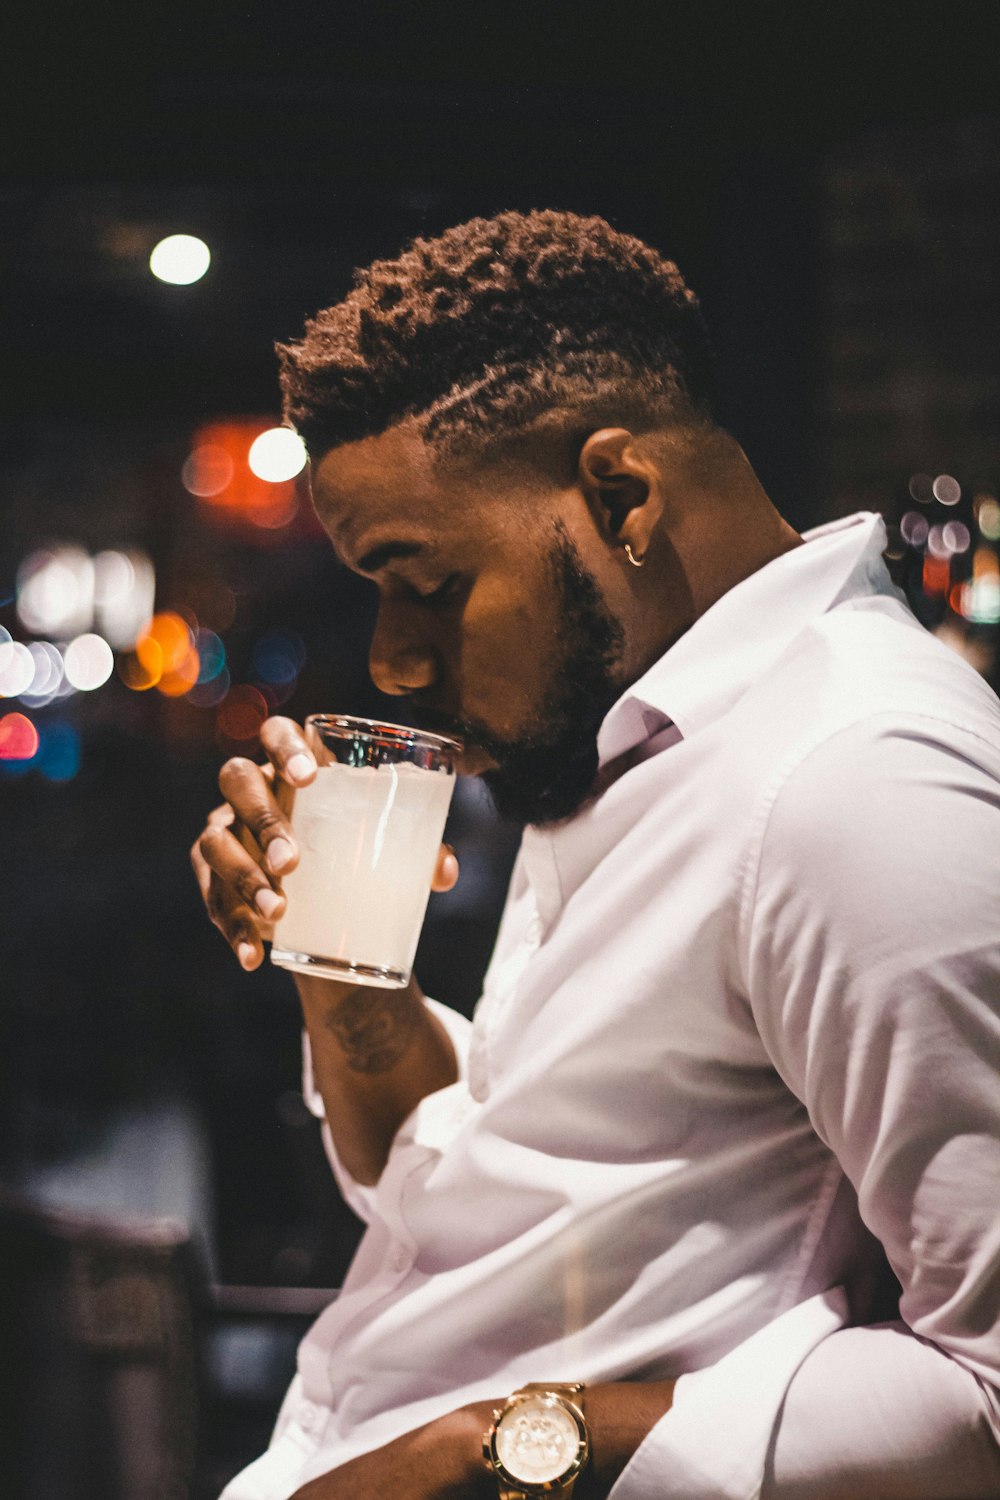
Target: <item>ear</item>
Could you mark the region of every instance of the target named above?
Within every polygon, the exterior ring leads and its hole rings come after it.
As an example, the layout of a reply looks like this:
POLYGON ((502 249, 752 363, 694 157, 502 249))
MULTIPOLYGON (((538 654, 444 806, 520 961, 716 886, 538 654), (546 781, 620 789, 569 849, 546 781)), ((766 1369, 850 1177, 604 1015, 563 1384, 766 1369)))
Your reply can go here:
POLYGON ((610 543, 623 549, 627 542, 637 557, 644 557, 662 506, 658 469, 654 462, 641 451, 634 435, 625 428, 605 428, 592 433, 584 443, 579 456, 579 483, 604 534, 610 543))

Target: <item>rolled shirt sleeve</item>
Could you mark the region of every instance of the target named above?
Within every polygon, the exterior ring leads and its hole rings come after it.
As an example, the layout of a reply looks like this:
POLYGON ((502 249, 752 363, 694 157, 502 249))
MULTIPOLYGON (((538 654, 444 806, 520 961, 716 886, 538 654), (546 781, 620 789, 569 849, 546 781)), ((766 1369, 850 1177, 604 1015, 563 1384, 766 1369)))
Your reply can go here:
MULTIPOLYGON (((322 1124, 321 1133, 325 1151, 338 1186, 346 1202, 366 1224, 373 1219, 376 1185, 362 1184, 349 1173, 338 1155, 327 1119, 323 1098, 315 1082, 310 1041, 307 1030, 302 1031, 302 1091, 304 1100, 310 1111, 322 1124)), ((459 1079, 467 1078, 471 1028, 470 1021, 455 1010, 431 998, 425 997, 425 1004, 443 1025, 454 1047, 459 1079)))
POLYGON ((834 1331, 808 1303, 780 1318, 710 1368, 679 1379, 672 1409, 647 1438, 613 1490, 614 1500, 842 1500, 863 1494, 867 1500, 972 1500, 1000 1494, 1000 766, 995 735, 925 717, 875 716, 838 733, 774 779, 761 818, 761 836, 747 884, 744 934, 747 989, 759 1030, 775 1066, 854 1185, 865 1222, 883 1244, 902 1287, 901 1325, 834 1331))

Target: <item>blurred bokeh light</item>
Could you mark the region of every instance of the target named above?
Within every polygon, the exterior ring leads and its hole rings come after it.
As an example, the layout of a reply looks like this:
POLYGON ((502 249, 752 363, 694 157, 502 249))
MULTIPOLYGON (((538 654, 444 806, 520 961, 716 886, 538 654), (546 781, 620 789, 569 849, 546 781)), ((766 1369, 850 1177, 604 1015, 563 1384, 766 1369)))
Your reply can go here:
POLYGON ((108 642, 101 636, 93 633, 88 633, 75 638, 67 647, 65 653, 65 674, 68 681, 80 691, 92 691, 102 686, 110 677, 114 668, 114 655, 108 642))
POLYGON ((201 279, 208 271, 211 261, 211 253, 207 244, 199 238, 188 234, 173 234, 159 241, 150 254, 149 266, 152 273, 159 281, 176 285, 189 285, 201 279))
POLYGON ((300 436, 290 428, 276 427, 264 431, 252 443, 248 453, 248 463, 251 470, 259 478, 275 485, 295 478, 304 468, 308 458, 305 446, 300 436))
POLYGON ((292 431, 261 420, 243 419, 207 424, 196 433, 190 451, 182 467, 182 482, 188 491, 202 501, 206 515, 232 525, 273 531, 289 525, 301 506, 298 481, 305 468, 306 454, 300 438, 292 431))
POLYGON ((31 632, 48 634, 57 639, 67 639, 91 627, 94 613, 95 572, 93 560, 81 547, 64 545, 31 553, 19 567, 17 577, 17 611, 22 624, 31 632))
POLYGON ((94 623, 115 650, 130 649, 153 614, 155 591, 155 574, 152 562, 145 553, 133 549, 128 551, 108 550, 99 553, 94 560, 94 623))
POLYGON ((18 712, 11 712, 0 717, 0 760, 11 761, 26 761, 34 757, 38 749, 39 739, 36 727, 28 717, 18 712))

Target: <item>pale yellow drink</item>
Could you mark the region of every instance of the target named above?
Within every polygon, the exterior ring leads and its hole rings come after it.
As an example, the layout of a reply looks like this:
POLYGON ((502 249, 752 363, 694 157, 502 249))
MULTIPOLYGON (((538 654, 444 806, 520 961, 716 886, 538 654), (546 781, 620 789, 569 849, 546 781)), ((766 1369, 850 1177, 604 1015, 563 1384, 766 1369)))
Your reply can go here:
MULTIPOLYGON (((286 968, 384 986, 401 986, 409 980, 454 784, 448 751, 445 769, 421 765, 397 759, 381 764, 320 763, 314 783, 295 792, 291 820, 299 848, 299 864, 282 882, 288 910, 274 928, 271 961, 286 968)), ((355 758, 379 759, 380 747, 372 736, 355 758)), ((389 753, 399 755, 399 744, 390 740, 389 753)), ((384 732, 396 726, 377 726, 384 732)))

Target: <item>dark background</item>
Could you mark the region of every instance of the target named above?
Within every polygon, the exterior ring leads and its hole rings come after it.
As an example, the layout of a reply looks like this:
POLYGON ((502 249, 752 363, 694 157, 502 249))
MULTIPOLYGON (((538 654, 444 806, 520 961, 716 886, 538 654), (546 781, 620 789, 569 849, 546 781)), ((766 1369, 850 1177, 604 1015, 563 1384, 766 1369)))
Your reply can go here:
MULTIPOLYGON (((264 629, 296 630, 308 654, 286 711, 392 712, 365 682, 369 592, 339 568, 306 511, 275 532, 221 522, 185 492, 178 476, 197 428, 223 418, 278 418, 273 341, 298 335, 304 316, 348 290, 352 268, 473 215, 545 206, 599 213, 672 256, 701 297, 718 352, 726 417, 783 513, 800 529, 862 507, 900 518, 912 472, 953 472, 970 492, 997 483, 998 34, 995 5, 354 4, 19 7, 5 17, 0 175, 3 395, 0 441, 0 623, 23 638, 14 609, 16 570, 29 551, 52 543, 145 548, 157 568, 157 609, 196 608, 206 586, 230 590, 237 612, 224 634, 235 681, 252 682, 253 645, 264 629), (152 244, 172 231, 201 235, 214 252, 209 275, 191 287, 162 286, 146 268, 152 244)), ((190 1212, 224 1280, 335 1285, 355 1240, 297 1090, 298 1024, 290 979, 268 968, 246 977, 202 916, 186 853, 214 800, 217 765, 232 749, 212 710, 129 690, 117 674, 102 688, 36 714, 66 719, 82 739, 79 771, 56 782, 30 764, 4 763, 0 779, 3 897, 0 903, 0 1166, 7 1177, 53 1199, 190 1212)), ((465 871, 458 891, 434 902, 417 970, 427 990, 468 1009, 475 1000, 516 838, 465 788, 452 826, 465 871)), ((895 546, 925 623, 962 625, 918 589, 922 557, 895 546)))

